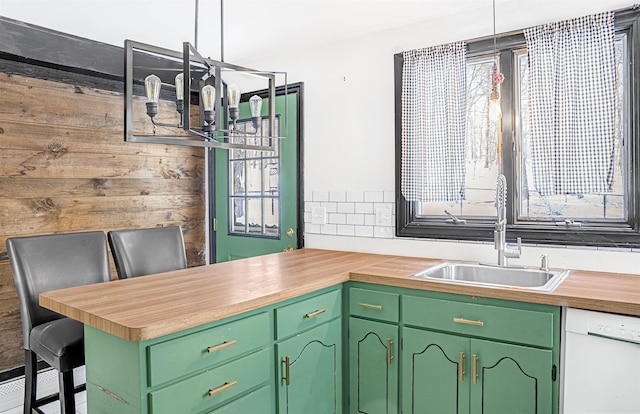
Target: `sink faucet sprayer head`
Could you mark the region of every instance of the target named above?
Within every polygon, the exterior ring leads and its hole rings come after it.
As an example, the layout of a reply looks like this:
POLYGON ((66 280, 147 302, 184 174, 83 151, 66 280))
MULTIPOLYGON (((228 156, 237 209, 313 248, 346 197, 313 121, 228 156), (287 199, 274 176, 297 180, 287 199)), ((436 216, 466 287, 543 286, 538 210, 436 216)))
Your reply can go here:
POLYGON ((495 204, 498 214, 498 220, 501 220, 506 217, 506 206, 507 190, 507 186, 506 177, 502 174, 500 174, 497 179, 496 188, 495 204))

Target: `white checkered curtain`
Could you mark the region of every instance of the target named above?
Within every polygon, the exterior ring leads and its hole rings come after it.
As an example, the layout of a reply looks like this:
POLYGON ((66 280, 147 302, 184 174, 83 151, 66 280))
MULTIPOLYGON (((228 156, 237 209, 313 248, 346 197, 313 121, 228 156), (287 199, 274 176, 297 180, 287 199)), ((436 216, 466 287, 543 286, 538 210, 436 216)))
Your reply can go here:
POLYGON ((613 176, 616 94, 616 78, 614 44, 614 16, 613 11, 552 24, 542 25, 525 30, 529 57, 530 135, 532 155, 532 167, 534 184, 541 195, 599 193, 612 191, 613 176))
POLYGON ((423 49, 403 52, 402 90, 401 151, 401 192, 408 201, 455 201, 465 198, 465 155, 464 151, 466 103, 466 51, 465 44, 460 42, 423 49))

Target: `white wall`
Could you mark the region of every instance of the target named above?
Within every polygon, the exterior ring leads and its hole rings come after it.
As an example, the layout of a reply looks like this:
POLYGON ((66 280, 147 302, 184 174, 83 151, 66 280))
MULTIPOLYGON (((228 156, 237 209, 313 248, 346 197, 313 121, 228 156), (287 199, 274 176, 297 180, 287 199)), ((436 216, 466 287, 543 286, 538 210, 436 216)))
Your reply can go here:
MULTIPOLYGON (((344 208, 353 210, 353 206, 340 204, 347 194, 369 193, 392 194, 394 190, 394 92, 393 55, 402 51, 456 41, 488 36, 492 33, 491 2, 487 0, 487 8, 430 21, 426 15, 423 23, 385 31, 316 49, 291 51, 278 57, 251 63, 256 68, 288 71, 290 82, 303 81, 305 85, 304 108, 305 136, 304 177, 307 227, 306 246, 311 247, 483 261, 495 261, 497 255, 490 243, 465 243, 394 238, 393 231, 377 233, 368 237, 372 232, 358 227, 362 221, 359 217, 348 225, 342 215, 330 228, 310 224, 310 207, 324 205, 331 209, 344 208)), ((609 1, 557 0, 550 1, 513 0, 499 3, 496 10, 497 33, 506 32, 544 23, 603 11, 620 9, 632 5, 633 1, 609 1)), ((511 263, 537 265, 541 254, 548 254, 552 267, 564 267, 640 274, 640 249, 590 249, 538 246, 524 246, 524 257, 511 263)), ((371 206, 357 204, 356 207, 371 214, 371 206)), ((364 216, 365 225, 376 227, 370 216, 364 216)))

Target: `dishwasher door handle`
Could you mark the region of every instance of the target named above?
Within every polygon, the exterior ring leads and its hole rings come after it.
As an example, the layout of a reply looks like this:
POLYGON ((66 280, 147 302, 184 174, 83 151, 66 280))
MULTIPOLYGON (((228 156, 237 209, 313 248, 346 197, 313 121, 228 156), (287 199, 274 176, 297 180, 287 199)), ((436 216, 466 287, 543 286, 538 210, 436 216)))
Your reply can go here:
POLYGON ((640 345, 640 342, 629 339, 626 339, 610 336, 603 334, 595 333, 591 332, 587 332, 587 335, 601 338, 620 342, 633 344, 638 345, 640 345))

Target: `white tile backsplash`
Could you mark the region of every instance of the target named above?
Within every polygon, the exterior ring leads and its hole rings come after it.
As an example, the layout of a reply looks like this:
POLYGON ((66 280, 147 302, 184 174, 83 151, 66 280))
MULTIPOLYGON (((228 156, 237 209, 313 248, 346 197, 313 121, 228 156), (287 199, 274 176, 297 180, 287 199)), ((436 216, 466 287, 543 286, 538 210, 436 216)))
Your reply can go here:
MULTIPOLYGON (((322 225, 318 224, 314 224, 309 221, 308 220, 307 222, 305 218, 306 224, 305 222, 305 232, 308 234, 321 234, 322 232, 322 225)), ((306 214, 305 212, 305 216, 306 218, 306 214)))
POLYGON ((375 214, 365 214, 365 225, 370 226, 374 226, 376 223, 376 219, 375 214))
POLYGON ((313 191, 312 194, 313 199, 310 201, 319 202, 323 202, 329 201, 329 192, 325 191, 313 191))
POLYGON ((365 191, 364 194, 364 201, 369 203, 376 202, 384 202, 384 192, 382 191, 365 191))
POLYGON ((374 227, 372 226, 362 225, 359 225, 355 226, 355 236, 358 237, 374 237, 374 227))
POLYGON ((348 214, 347 217, 347 224, 358 225, 364 226, 365 222, 365 218, 363 214, 348 214))
POLYGON ((337 234, 343 236, 354 236, 355 234, 355 226, 353 225, 338 225, 337 228, 337 234))
POLYGON ((374 237, 381 238, 392 238, 394 234, 394 231, 392 227, 374 226, 374 237))
POLYGON ((393 238, 395 231, 394 191, 313 191, 311 193, 312 200, 305 200, 305 233, 312 234, 339 235, 361 237, 393 238), (312 224, 310 211, 315 207, 326 207, 327 217, 327 223, 323 225, 312 224), (375 211, 380 208, 389 209, 392 213, 391 226, 380 226, 376 221, 375 211))
POLYGON ((311 213, 312 208, 315 207, 319 207, 323 204, 319 202, 307 201, 306 201, 304 202, 305 208, 305 213, 307 212, 311 213))
POLYGON ((347 214, 341 213, 330 213, 332 214, 328 214, 328 224, 339 224, 337 225, 346 224, 347 222, 347 214))
POLYGON ((321 206, 326 208, 327 213, 334 213, 338 212, 338 203, 334 202, 323 202, 322 201, 321 206))
POLYGON ((346 201, 353 202, 364 202, 364 191, 348 191, 346 195, 346 201))
POLYGON ((326 225, 321 225, 320 232, 320 234, 335 235, 337 234, 337 225, 335 224, 324 224, 326 225))
POLYGON ((342 191, 343 192, 337 191, 339 192, 330 192, 329 195, 329 200, 333 202, 345 202, 346 200, 346 192, 342 191))
POLYGON ((373 214, 374 212, 374 203, 355 203, 355 213, 362 214, 373 214))
POLYGON ((337 212, 340 213, 348 214, 353 215, 355 212, 355 203, 347 202, 343 202, 345 203, 337 203, 337 212))

